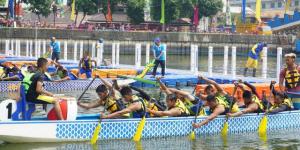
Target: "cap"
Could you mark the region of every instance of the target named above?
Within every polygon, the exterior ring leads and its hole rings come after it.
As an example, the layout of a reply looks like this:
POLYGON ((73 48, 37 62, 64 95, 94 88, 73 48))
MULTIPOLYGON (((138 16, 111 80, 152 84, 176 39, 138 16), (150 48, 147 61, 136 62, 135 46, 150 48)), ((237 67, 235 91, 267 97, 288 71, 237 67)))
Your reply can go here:
POLYGON ((289 57, 296 58, 296 54, 294 53, 289 53, 284 55, 286 56, 284 57, 289 57))
POLYGON ((154 41, 155 43, 160 42, 160 38, 158 37, 154 39, 154 41))

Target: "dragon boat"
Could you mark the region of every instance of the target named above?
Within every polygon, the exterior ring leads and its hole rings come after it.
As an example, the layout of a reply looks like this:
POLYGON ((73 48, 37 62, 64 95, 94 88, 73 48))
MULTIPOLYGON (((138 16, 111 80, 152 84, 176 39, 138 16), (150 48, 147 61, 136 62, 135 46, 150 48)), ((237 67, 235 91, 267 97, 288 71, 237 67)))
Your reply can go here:
MULTIPOLYGON (((67 120, 65 121, 47 120, 47 117, 37 117, 30 120, 24 120, 24 118, 19 120, 7 119, 4 121, 0 121, 0 140, 5 142, 12 143, 48 142, 89 141, 99 120, 99 115, 95 114, 85 114, 77 115, 77 109, 76 100, 67 97, 68 107, 67 120)), ((195 117, 164 117, 162 118, 147 118, 144 129, 142 133, 142 138, 151 138, 177 136, 187 136, 192 130, 192 123, 195 117)), ((139 118, 134 118, 132 119, 104 119, 101 123, 101 129, 98 135, 98 140, 121 139, 131 139, 133 136, 140 120, 139 118)), ((264 115, 253 113, 233 118, 229 118, 228 123, 229 125, 228 134, 235 134, 251 132, 257 132, 259 124, 264 115)), ((300 110, 293 110, 272 115, 268 115, 268 121, 267 130, 270 131, 292 128, 300 128, 300 110)), ((207 125, 195 130, 196 136, 218 134, 220 133, 226 119, 226 116, 219 116, 207 125)), ((7 100, 0 103, 0 110, 5 110, 2 108, 18 107, 16 103, 22 103, 22 100, 18 102, 14 102, 11 100, 7 100)), ((1 115, 7 116, 15 114, 1 111, 1 115)), ((204 120, 207 116, 198 116, 197 122, 204 120)), ((290 93, 290 96, 299 97, 300 93, 290 93)))

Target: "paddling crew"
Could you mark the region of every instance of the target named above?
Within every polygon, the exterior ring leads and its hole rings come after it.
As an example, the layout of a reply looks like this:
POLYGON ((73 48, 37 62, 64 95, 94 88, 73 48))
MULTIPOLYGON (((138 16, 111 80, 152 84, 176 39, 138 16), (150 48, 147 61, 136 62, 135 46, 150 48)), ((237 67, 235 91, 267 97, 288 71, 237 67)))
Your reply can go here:
POLYGON ((208 84, 205 88, 204 90, 207 95, 201 94, 198 96, 203 100, 205 100, 206 99, 208 95, 214 95, 219 103, 224 103, 231 104, 230 109, 231 107, 231 112, 233 112, 234 113, 239 111, 239 107, 238 106, 234 100, 234 98, 227 93, 221 86, 214 81, 206 78, 202 76, 198 76, 199 80, 203 80, 207 82, 208 84), (213 88, 215 87, 217 90, 217 91, 213 88))
MULTIPOLYGON (((251 90, 252 91, 247 90, 246 91, 242 84, 235 83, 237 84, 236 86, 241 88, 243 92, 243 98, 246 108, 238 112, 234 113, 228 113, 227 115, 231 117, 235 117, 240 116, 243 114, 250 113, 260 113, 264 112, 264 108, 265 108, 263 104, 260 100, 259 95, 257 92, 255 87, 249 83, 245 81, 244 80, 244 84, 250 88, 251 90)), ((240 80, 239 82, 241 83, 242 81, 240 80)))
POLYGON ((56 75, 60 78, 58 80, 54 80, 54 82, 60 82, 68 80, 76 80, 79 78, 76 75, 71 72, 70 72, 64 67, 58 63, 56 64, 56 68, 57 68, 55 73, 52 74, 52 76, 56 75))
POLYGON ((253 68, 253 77, 257 76, 256 75, 256 69, 258 64, 258 60, 259 56, 261 56, 263 48, 264 47, 268 46, 267 45, 266 43, 261 42, 256 44, 255 44, 249 52, 248 55, 248 59, 246 64, 246 68, 244 70, 244 76, 248 75, 247 74, 248 67, 249 68, 253 68))
POLYGON ((180 99, 178 99, 176 94, 172 93, 161 81, 160 78, 156 78, 158 83, 160 84, 161 90, 165 92, 167 94, 166 101, 168 109, 169 110, 163 111, 157 111, 148 109, 151 115, 152 114, 156 116, 174 116, 172 117, 181 116, 189 116, 190 114, 189 110, 187 108, 180 99))
POLYGON ((142 98, 138 97, 135 94, 134 96, 130 87, 126 86, 121 89, 120 92, 123 98, 128 104, 128 106, 124 109, 120 111, 115 112, 111 114, 106 115, 102 114, 101 113, 101 118, 105 119, 112 118, 117 118, 125 114, 130 113, 130 116, 134 118, 141 118, 145 116, 145 117, 149 117, 149 113, 146 112, 146 108, 144 100, 142 98))
POLYGON ((209 106, 211 114, 203 121, 199 123, 194 123, 192 124, 194 128, 198 128, 204 125, 205 125, 214 119, 218 116, 220 115, 224 115, 230 111, 230 109, 229 104, 224 102, 220 102, 216 96, 214 95, 210 95, 206 96, 207 105, 209 106))
POLYGON ((54 94, 45 90, 44 88, 44 84, 43 84, 45 73, 48 69, 48 63, 47 59, 43 58, 39 58, 37 61, 38 71, 31 77, 30 82, 28 90, 26 94, 26 99, 29 103, 30 102, 38 104, 53 104, 55 109, 56 114, 58 118, 58 119, 63 120, 63 117, 60 105, 58 99, 54 97, 54 94))
POLYGON ((89 53, 90 52, 86 51, 85 50, 83 58, 80 59, 79 65, 79 69, 80 75, 85 74, 86 76, 86 78, 91 78, 92 76, 92 70, 93 66, 92 63, 94 63, 96 68, 97 64, 97 62, 96 61, 91 59, 89 55, 89 53))
POLYGON ((152 48, 155 61, 154 64, 155 64, 153 70, 152 76, 154 79, 156 75, 156 71, 159 64, 161 67, 161 73, 163 78, 165 74, 166 55, 166 49, 165 45, 162 45, 160 39, 161 38, 157 38, 154 40, 154 44, 152 48))
POLYGON ((300 66, 299 66, 295 63, 296 55, 297 54, 291 53, 287 54, 285 56, 286 67, 285 68, 281 70, 280 75, 279 85, 282 92, 288 91, 289 92, 299 92, 300 90, 300 66), (285 81, 285 87, 283 84, 285 81))
POLYGON ((284 111, 289 111, 293 109, 293 106, 291 101, 287 96, 285 93, 281 93, 281 92, 275 90, 274 86, 275 82, 271 82, 270 89, 271 87, 272 93, 274 96, 274 106, 273 104, 269 110, 269 113, 272 114, 278 113, 284 111))
POLYGON ((6 77, 2 78, 0 76, 0 81, 22 81, 24 77, 24 75, 23 75, 18 67, 15 66, 11 69, 10 69, 6 77))

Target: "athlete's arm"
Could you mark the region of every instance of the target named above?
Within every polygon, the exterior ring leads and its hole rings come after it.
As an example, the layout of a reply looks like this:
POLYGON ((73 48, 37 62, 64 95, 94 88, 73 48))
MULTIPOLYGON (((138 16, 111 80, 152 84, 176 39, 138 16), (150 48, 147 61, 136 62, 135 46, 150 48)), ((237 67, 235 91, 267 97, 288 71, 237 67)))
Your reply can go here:
POLYGON ((40 80, 39 82, 38 80, 36 88, 36 92, 42 94, 53 97, 55 95, 53 94, 52 93, 47 91, 43 89, 43 84, 40 80))
POLYGON ((113 86, 112 84, 101 77, 99 75, 99 80, 100 78, 101 82, 104 82, 102 83, 110 89, 114 87, 113 86))
POLYGON ((217 83, 214 81, 209 79, 202 76, 199 76, 200 81, 202 79, 206 81, 208 83, 214 85, 217 90, 218 91, 225 95, 226 94, 227 94, 225 90, 217 83))
POLYGON ((181 111, 179 109, 175 108, 173 108, 173 109, 165 111, 156 111, 148 109, 148 112, 155 115, 156 116, 177 116, 181 115, 181 111))
POLYGON ((86 104, 79 102, 77 102, 78 105, 83 108, 87 109, 94 108, 98 107, 102 105, 101 102, 101 100, 96 100, 98 101, 86 104))
POLYGON ((270 114, 274 114, 288 110, 288 106, 286 105, 280 105, 279 107, 269 111, 270 114))
POLYGON ((199 123, 195 123, 195 125, 193 122, 193 127, 198 128, 204 125, 205 125, 214 119, 219 115, 223 113, 224 111, 225 113, 225 108, 223 106, 219 105, 215 108, 215 109, 212 114, 208 116, 205 120, 199 123))
POLYGON ((252 113, 258 109, 258 108, 257 104, 253 103, 254 104, 251 104, 246 108, 241 111, 234 113, 228 113, 228 116, 233 117, 237 117, 243 115, 241 114, 252 113))
POLYGON ((176 88, 169 88, 169 90, 173 93, 177 93, 181 95, 183 95, 183 96, 191 101, 195 101, 195 97, 189 93, 185 91, 174 89, 176 88))
POLYGON ((122 116, 124 114, 130 113, 137 110, 140 110, 142 106, 141 105, 140 103, 134 103, 132 104, 126 108, 120 111, 115 112, 111 114, 106 115, 108 116, 103 115, 100 117, 104 119, 115 118, 122 116))
POLYGON ((162 90, 167 94, 172 94, 172 92, 165 86, 166 85, 161 82, 160 78, 156 78, 158 83, 159 83, 162 90))

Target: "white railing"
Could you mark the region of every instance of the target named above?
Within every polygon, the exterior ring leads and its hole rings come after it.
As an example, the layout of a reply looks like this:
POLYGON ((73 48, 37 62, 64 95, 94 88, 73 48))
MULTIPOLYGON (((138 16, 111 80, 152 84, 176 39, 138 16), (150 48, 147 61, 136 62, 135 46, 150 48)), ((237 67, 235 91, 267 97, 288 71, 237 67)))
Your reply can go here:
MULTIPOLYGON (((37 58, 43 55, 47 50, 48 46, 48 42, 45 40, 31 40, 9 39, 5 41, 5 54, 8 55, 36 57, 37 58), (23 52, 22 47, 27 51, 23 52)), ((72 42, 67 40, 62 40, 61 43, 63 43, 63 60, 71 60, 77 61, 83 57, 84 47, 85 42, 81 40, 72 42), (78 55, 78 45, 79 47, 79 58, 78 55), (69 44, 73 44, 73 46, 69 44)), ((236 78, 236 54, 237 48, 235 46, 230 47, 226 45, 224 47, 224 61, 222 75, 228 75, 228 66, 230 60, 231 62, 231 77, 236 78), (229 53, 231 49, 231 61, 229 58, 229 53)), ((137 69, 141 67, 142 57, 142 52, 145 51, 145 62, 146 64, 150 62, 151 54, 151 43, 147 42, 142 43, 135 43, 135 56, 134 65, 137 69), (141 48, 144 47, 144 50, 141 48)), ((199 62, 199 48, 197 44, 190 44, 190 71, 194 74, 198 74, 199 62)), ((104 43, 91 42, 91 57, 97 60, 98 64, 101 65, 104 59, 103 55, 104 51, 104 43)), ((120 46, 123 46, 118 42, 111 42, 111 54, 112 67, 116 67, 120 65, 120 46)), ((208 69, 207 72, 209 77, 212 77, 214 75, 213 70, 213 59, 214 47, 210 46, 208 48, 208 54, 207 65, 208 69)), ((263 62, 262 65, 262 78, 268 78, 267 74, 268 70, 267 56, 268 52, 267 47, 264 47, 262 53, 262 58, 263 62)), ((281 69, 282 59, 282 48, 278 46, 277 51, 277 65, 276 70, 277 75, 276 77, 278 81, 279 75, 281 69)))

